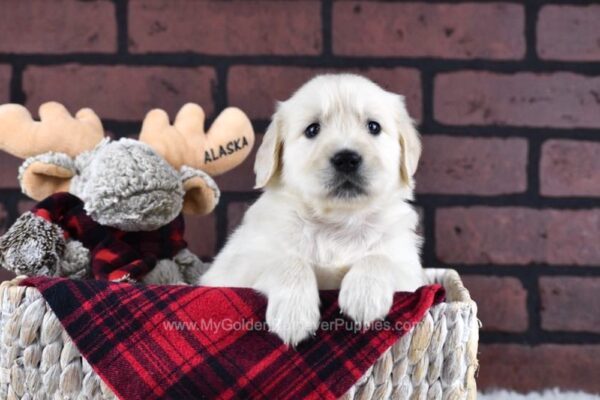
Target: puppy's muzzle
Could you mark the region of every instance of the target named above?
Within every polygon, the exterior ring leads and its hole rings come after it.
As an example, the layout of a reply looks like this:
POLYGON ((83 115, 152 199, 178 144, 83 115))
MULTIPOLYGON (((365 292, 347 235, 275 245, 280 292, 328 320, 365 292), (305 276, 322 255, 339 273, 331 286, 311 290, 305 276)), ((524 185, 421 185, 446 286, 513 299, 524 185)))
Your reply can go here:
POLYGON ((348 174, 352 174, 357 172, 359 168, 362 163, 362 158, 359 154, 354 151, 348 150, 343 150, 336 153, 330 160, 331 163, 337 172, 348 174))

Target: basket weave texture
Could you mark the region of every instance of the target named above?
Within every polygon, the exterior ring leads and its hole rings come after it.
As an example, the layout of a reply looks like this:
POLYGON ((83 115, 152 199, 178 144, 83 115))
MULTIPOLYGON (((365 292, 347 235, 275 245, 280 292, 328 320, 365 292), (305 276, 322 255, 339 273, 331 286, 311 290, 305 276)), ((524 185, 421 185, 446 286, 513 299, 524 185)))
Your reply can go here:
MULTIPOLYGON (((478 331, 477 308, 462 283, 458 274, 454 270, 427 269, 430 283, 440 283, 446 288, 446 301, 430 309, 422 321, 387 350, 365 374, 342 398, 347 400, 388 399, 438 399, 442 400, 476 399, 475 374, 478 366, 477 359, 478 331)), ((0 284, 0 399, 115 399, 114 395, 83 358, 42 296, 35 288, 18 286, 20 278, 0 284)))

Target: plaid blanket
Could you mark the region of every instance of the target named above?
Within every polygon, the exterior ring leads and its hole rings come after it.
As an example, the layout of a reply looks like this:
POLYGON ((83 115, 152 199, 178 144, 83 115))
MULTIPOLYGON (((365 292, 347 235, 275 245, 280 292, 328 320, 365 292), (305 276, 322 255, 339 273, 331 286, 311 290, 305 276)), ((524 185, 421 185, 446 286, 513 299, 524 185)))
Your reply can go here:
POLYGON ((101 225, 92 219, 85 211, 83 201, 72 194, 60 192, 52 195, 39 203, 32 209, 32 213, 57 225, 63 230, 65 237, 80 241, 91 252, 91 269, 93 277, 97 279, 110 280, 130 279, 138 280, 153 269, 159 259, 171 259, 181 250, 188 246, 183 237, 184 231, 184 221, 181 213, 175 220, 155 231, 126 232, 110 227, 101 225))
POLYGON ((341 316, 337 303, 338 291, 322 291, 322 324, 315 338, 302 342, 296 349, 288 348, 274 335, 266 331, 264 320, 267 299, 250 289, 177 286, 150 286, 102 281, 79 281, 60 278, 35 277, 27 279, 23 284, 38 287, 81 352, 99 375, 121 399, 334 399, 343 395, 392 344, 424 316, 429 308, 443 300, 444 292, 440 285, 425 286, 413 293, 396 293, 390 314, 385 321, 366 330, 353 330, 353 324, 341 316))

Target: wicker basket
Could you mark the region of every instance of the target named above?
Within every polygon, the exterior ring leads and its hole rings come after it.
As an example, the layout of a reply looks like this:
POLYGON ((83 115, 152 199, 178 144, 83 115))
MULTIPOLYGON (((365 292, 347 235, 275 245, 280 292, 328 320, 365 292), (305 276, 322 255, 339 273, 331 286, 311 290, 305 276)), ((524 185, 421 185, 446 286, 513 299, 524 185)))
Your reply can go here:
MULTIPOLYGON (((471 300, 457 273, 452 270, 429 270, 427 272, 432 282, 442 283, 447 290, 447 301, 430 309, 422 321, 390 348, 342 398, 346 399, 476 399, 475 375, 477 368, 478 325, 476 304, 471 300)), ((114 395, 82 357, 37 289, 18 286, 19 279, 0 284, 0 399, 115 399, 114 395)))

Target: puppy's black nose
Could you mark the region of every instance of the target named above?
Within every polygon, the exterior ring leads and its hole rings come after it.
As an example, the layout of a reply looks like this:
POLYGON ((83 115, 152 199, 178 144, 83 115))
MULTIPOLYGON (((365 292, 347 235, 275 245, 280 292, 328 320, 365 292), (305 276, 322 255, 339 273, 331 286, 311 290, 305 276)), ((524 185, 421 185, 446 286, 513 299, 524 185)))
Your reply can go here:
POLYGON ((357 153, 353 151, 349 150, 343 150, 336 153, 330 160, 335 169, 339 172, 348 173, 352 173, 357 171, 360 166, 362 162, 362 157, 357 153))

